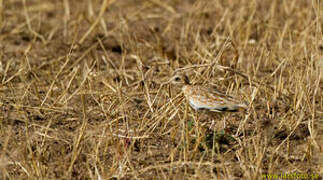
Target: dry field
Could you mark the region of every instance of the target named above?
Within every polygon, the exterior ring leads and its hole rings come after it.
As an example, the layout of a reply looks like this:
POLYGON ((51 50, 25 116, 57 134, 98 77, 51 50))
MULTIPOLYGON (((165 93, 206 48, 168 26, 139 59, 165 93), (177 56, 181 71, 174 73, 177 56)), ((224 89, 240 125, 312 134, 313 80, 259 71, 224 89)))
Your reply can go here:
POLYGON ((225 1, 207 0, 63 0, 59 1, 41 0, 0 0, 0 179, 271 179, 269 175, 306 175, 315 179, 322 179, 323 169, 323 4, 320 0, 229 0, 225 1), (224 114, 197 112, 190 108, 179 87, 165 83, 177 72, 186 73, 194 84, 211 86, 225 93, 235 96, 249 106, 245 111, 224 114))

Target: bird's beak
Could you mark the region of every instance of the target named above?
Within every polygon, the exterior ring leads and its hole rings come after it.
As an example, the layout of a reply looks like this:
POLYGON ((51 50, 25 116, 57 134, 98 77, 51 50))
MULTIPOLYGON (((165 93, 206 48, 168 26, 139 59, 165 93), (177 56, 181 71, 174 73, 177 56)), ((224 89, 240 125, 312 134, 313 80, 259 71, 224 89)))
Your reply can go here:
POLYGON ((167 85, 171 84, 171 83, 173 79, 172 77, 171 79, 170 79, 167 81, 161 84, 163 85, 167 85))

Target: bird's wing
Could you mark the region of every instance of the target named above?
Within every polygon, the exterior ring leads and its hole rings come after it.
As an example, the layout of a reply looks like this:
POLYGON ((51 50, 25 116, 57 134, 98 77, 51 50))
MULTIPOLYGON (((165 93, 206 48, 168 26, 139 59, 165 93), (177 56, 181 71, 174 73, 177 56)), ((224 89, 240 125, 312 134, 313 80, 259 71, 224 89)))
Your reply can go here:
POLYGON ((208 110, 219 112, 228 111, 232 112, 233 111, 237 111, 242 108, 246 108, 246 105, 240 103, 232 97, 224 94, 218 91, 212 91, 209 89, 204 87, 198 86, 196 86, 196 91, 200 92, 198 97, 197 98, 197 94, 195 99, 199 99, 200 101, 199 103, 195 102, 205 109, 210 109, 208 110))

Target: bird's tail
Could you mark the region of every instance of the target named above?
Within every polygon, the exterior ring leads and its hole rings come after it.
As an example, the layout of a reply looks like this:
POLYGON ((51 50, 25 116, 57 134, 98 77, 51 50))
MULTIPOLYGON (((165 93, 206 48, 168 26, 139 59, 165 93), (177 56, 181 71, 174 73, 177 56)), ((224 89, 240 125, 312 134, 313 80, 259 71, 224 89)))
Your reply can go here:
POLYGON ((236 112, 242 110, 247 109, 248 106, 245 104, 224 104, 226 105, 221 105, 217 106, 212 109, 211 110, 211 111, 218 112, 236 112))

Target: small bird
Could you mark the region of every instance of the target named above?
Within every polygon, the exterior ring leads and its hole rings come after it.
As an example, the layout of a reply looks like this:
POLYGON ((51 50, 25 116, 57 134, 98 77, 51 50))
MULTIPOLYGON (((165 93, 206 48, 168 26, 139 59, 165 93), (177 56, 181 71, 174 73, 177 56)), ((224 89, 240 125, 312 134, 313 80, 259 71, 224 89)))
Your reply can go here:
POLYGON ((215 90, 210 90, 210 89, 203 86, 197 85, 192 85, 190 82, 189 78, 185 75, 181 74, 177 74, 171 78, 169 82, 176 85, 180 85, 182 86, 182 90, 191 107, 196 110, 206 110, 214 112, 235 112, 248 107, 244 104, 239 102, 230 96, 224 94, 215 90))

